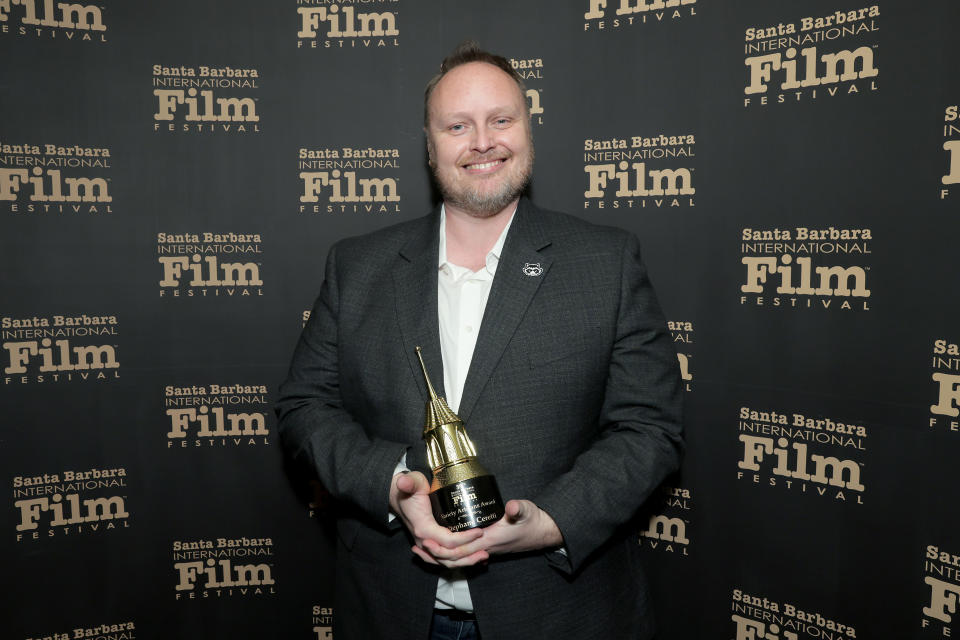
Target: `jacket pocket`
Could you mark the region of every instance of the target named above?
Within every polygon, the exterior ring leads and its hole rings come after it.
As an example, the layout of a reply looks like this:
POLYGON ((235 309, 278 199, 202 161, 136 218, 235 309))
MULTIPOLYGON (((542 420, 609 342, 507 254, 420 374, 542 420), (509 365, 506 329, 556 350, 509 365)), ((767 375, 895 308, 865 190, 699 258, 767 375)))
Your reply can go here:
POLYGON ((555 341, 548 343, 533 344, 527 354, 528 362, 531 368, 539 367, 577 356, 583 357, 583 355, 587 350, 587 346, 583 341, 577 340, 564 340, 558 337, 555 341))

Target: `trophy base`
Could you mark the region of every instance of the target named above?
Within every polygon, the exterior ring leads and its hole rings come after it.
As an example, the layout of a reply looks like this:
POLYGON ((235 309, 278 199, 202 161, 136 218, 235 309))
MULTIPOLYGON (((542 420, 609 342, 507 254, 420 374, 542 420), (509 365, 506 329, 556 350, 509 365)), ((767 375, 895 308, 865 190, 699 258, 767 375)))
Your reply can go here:
POLYGON ((439 488, 430 493, 430 497, 434 516, 438 523, 454 532, 481 527, 486 527, 498 521, 504 514, 504 505, 495 479, 491 474, 471 478, 439 488))

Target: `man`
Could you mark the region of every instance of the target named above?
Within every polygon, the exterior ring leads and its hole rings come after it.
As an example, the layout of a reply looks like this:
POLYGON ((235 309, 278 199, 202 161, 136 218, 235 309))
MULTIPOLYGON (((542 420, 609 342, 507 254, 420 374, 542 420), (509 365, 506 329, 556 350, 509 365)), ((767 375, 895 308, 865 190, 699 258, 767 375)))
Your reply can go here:
POLYGON ((348 507, 338 522, 335 634, 336 639, 458 637, 464 626, 490 640, 518 638, 649 638, 652 628, 635 537, 624 525, 667 474, 677 468, 682 449, 678 363, 632 235, 538 208, 521 196, 532 173, 534 150, 523 85, 506 60, 466 43, 449 56, 426 89, 425 126, 430 163, 443 199, 443 207, 426 217, 335 244, 329 255, 323 287, 298 345, 278 405, 280 437, 291 454, 312 464, 325 487, 348 507), (420 346, 437 390, 464 421, 482 464, 496 477, 506 503, 506 517, 486 528, 453 533, 434 522, 427 494, 430 474, 421 437, 427 393, 414 347, 420 346))

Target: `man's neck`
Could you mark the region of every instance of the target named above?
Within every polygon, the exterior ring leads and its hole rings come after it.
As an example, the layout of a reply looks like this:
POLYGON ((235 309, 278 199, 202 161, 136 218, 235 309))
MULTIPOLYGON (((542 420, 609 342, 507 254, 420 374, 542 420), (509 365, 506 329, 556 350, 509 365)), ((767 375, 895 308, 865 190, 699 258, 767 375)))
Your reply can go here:
POLYGON ((477 217, 444 203, 444 209, 446 218, 445 231, 447 260, 454 264, 476 271, 484 267, 486 263, 486 256, 494 246, 510 219, 517 206, 518 200, 514 200, 498 213, 488 217, 477 217))

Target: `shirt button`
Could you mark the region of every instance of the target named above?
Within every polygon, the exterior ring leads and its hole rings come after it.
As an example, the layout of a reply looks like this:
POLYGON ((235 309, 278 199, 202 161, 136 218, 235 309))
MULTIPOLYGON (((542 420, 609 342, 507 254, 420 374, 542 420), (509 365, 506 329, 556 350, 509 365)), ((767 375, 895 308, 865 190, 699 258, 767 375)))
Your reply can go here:
POLYGON ((473 330, 472 326, 469 326, 469 325, 465 327, 465 330, 469 333, 471 333, 473 330))

